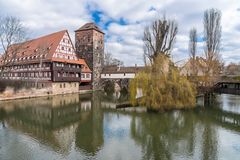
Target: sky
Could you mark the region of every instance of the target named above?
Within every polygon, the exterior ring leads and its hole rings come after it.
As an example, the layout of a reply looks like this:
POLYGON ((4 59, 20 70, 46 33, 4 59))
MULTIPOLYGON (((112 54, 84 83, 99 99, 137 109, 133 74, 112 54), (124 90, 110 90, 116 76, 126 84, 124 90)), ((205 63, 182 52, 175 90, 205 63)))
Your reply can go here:
MULTIPOLYGON (((221 10, 222 14, 222 40, 221 55, 226 64, 233 62, 237 63, 240 62, 240 0, 203 0, 199 1, 193 0, 120 0, 0 0, 0 16, 14 16, 19 18, 27 29, 29 38, 34 38, 61 30, 68 29, 72 39, 74 42, 74 30, 88 22, 95 22, 105 33, 105 52, 109 52, 116 58, 124 62, 125 66, 132 66, 136 64, 143 65, 143 42, 142 40, 144 28, 152 23, 151 22, 165 15, 169 18, 177 21, 179 30, 172 53, 172 57, 175 62, 184 63, 187 59, 189 54, 188 50, 189 30, 194 27, 198 30, 198 39, 203 39, 203 14, 206 9, 215 8, 221 10)), ((204 41, 199 41, 197 51, 197 55, 202 56, 203 54, 204 41)))

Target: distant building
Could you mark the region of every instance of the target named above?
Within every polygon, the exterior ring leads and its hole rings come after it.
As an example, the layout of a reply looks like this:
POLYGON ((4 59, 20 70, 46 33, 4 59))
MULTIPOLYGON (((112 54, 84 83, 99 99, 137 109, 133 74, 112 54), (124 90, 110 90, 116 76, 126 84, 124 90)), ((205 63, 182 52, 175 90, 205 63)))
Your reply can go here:
MULTIPOLYGON (((190 76, 194 74, 193 65, 194 61, 193 63, 193 59, 189 59, 181 68, 180 66, 180 74, 184 76, 190 76)), ((204 76, 206 64, 204 59, 200 57, 196 57, 195 65, 196 67, 197 76, 204 76)))
POLYGON ((79 84, 81 80, 81 76, 85 75, 82 79, 86 82, 91 82, 91 71, 88 67, 83 59, 79 59, 75 51, 67 29, 59 32, 54 33, 35 39, 19 44, 12 45, 10 48, 19 47, 18 52, 15 57, 10 57, 6 60, 14 62, 10 64, 1 68, 1 62, 3 65, 3 59, 0 59, 0 67, 3 71, 3 75, 4 76, 0 77, 1 80, 22 81, 24 85, 31 87, 35 87, 40 88, 46 87, 50 88, 52 93, 56 93, 77 92, 79 89, 79 84), (84 73, 81 75, 81 67, 84 73))
POLYGON ((104 34, 96 24, 92 23, 87 23, 75 31, 75 43, 76 53, 82 58, 86 60, 87 64, 92 71, 93 72, 92 81, 93 89, 101 89, 99 88, 100 80, 100 74, 101 74, 104 61, 104 34))

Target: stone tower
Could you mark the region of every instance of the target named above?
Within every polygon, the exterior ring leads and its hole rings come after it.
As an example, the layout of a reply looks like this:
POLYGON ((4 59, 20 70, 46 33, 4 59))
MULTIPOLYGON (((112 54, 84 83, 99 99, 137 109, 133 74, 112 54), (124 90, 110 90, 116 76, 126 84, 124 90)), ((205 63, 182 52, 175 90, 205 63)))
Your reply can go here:
POLYGON ((104 32, 94 23, 87 23, 81 27, 77 30, 75 32, 75 45, 76 51, 80 58, 81 58, 85 59, 88 65, 92 71, 92 83, 93 89, 100 89, 100 77, 103 65, 104 55, 104 32))

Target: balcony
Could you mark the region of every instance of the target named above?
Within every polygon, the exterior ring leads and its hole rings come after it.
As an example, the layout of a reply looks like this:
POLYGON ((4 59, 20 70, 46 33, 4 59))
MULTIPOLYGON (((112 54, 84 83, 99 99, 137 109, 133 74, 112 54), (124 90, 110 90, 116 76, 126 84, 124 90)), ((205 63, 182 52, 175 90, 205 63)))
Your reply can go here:
POLYGON ((79 77, 54 77, 54 80, 52 81, 57 82, 80 82, 81 78, 79 77))
POLYGON ((72 68, 67 66, 63 67, 57 66, 53 66, 53 71, 58 71, 71 72, 79 72, 77 73, 81 72, 81 68, 72 68))

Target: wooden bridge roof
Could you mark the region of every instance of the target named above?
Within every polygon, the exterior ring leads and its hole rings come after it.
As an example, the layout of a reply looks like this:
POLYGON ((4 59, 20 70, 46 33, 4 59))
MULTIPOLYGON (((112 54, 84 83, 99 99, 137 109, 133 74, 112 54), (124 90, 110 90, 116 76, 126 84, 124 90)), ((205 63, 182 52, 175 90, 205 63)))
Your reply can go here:
POLYGON ((138 67, 134 66, 136 67, 127 67, 111 66, 107 66, 103 68, 102 74, 110 74, 125 73, 137 73, 143 70, 145 68, 142 66, 138 67))

